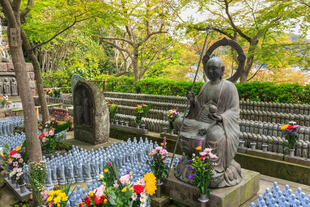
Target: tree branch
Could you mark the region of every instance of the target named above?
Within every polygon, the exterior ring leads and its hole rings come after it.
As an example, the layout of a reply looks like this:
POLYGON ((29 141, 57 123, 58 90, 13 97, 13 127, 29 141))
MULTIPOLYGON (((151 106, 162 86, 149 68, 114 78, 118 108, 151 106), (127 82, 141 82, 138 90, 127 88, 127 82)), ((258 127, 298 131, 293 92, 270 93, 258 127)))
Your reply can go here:
POLYGON ((122 48, 114 43, 111 42, 104 39, 101 39, 102 41, 113 46, 114 47, 119 50, 122 51, 126 52, 130 57, 131 59, 132 55, 127 49, 122 48))
POLYGON ((260 66, 253 75, 252 77, 247 80, 248 81, 249 81, 255 77, 258 73, 258 71, 259 73, 263 65, 262 63, 260 66))
POLYGON ((21 22, 25 22, 25 18, 28 13, 30 12, 33 7, 34 1, 32 0, 28 0, 27 5, 27 7, 22 11, 20 15, 21 21, 21 22))
POLYGON ((133 46, 135 44, 133 42, 124 38, 120 38, 110 37, 100 37, 101 39, 112 40, 117 40, 127 42, 129 44, 133 46))
POLYGON ((251 40, 251 38, 245 34, 235 25, 231 16, 229 12, 229 2, 226 0, 224 0, 225 6, 225 10, 226 14, 228 17, 230 24, 234 29, 235 30, 239 33, 240 36, 244 38, 248 41, 250 42, 251 40))
POLYGON ((2 5, 4 13, 5 13, 6 18, 7 18, 9 23, 13 25, 12 26, 13 28, 17 28, 18 25, 17 24, 16 18, 14 14, 14 12, 12 8, 10 0, 1 0, 0 3, 2 5))
POLYGON ((32 49, 32 50, 36 49, 36 48, 48 43, 49 42, 56 38, 58 36, 63 33, 70 28, 74 26, 77 22, 77 16, 75 16, 75 19, 73 23, 64 29, 54 35, 48 40, 39 44, 35 45, 32 49))

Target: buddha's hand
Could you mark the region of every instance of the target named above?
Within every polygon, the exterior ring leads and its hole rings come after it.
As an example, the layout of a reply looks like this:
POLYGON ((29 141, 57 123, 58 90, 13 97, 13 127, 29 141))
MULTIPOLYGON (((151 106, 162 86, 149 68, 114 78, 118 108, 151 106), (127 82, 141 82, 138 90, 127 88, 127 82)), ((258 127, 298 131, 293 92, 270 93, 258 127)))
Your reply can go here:
POLYGON ((219 114, 215 113, 209 113, 208 115, 210 119, 211 119, 218 122, 222 121, 222 118, 219 114))
POLYGON ((207 134, 207 130, 205 129, 199 129, 198 134, 201 136, 203 136, 207 134))
POLYGON ((190 103, 194 103, 195 101, 195 96, 193 92, 191 91, 190 90, 187 94, 187 98, 190 103))

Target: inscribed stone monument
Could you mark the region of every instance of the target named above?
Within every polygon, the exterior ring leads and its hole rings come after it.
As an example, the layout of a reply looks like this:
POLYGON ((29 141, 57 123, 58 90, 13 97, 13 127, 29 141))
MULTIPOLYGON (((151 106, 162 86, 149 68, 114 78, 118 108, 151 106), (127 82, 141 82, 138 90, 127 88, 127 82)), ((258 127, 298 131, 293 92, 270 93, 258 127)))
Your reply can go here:
POLYGON ((97 144, 102 143, 108 141, 110 129, 109 114, 108 108, 103 94, 98 87, 86 81, 80 80, 75 84, 73 92, 74 118, 74 126, 75 128, 74 133, 75 139, 87 142, 93 144, 97 144))
MULTIPOLYGON (((227 80, 223 79, 224 69, 224 62, 218 57, 213 57, 204 65, 205 73, 210 81, 204 84, 196 98, 192 92, 188 93, 187 97, 190 103, 190 108, 189 112, 184 120, 184 124, 180 133, 180 145, 188 160, 191 159, 192 154, 197 152, 194 147, 198 147, 199 139, 203 139, 203 147, 208 147, 213 149, 213 153, 219 158, 213 160, 216 165, 212 177, 210 187, 216 188, 219 187, 232 186, 238 184, 242 178, 240 165, 234 159, 238 147, 240 130, 238 122, 239 120, 239 98, 237 90, 233 83, 227 80)), ((185 166, 188 164, 184 162, 179 164, 175 171, 175 176, 182 181, 188 183, 193 182, 187 177, 193 172, 185 166)), ((183 117, 179 117, 174 123, 176 128, 180 130, 183 117)))

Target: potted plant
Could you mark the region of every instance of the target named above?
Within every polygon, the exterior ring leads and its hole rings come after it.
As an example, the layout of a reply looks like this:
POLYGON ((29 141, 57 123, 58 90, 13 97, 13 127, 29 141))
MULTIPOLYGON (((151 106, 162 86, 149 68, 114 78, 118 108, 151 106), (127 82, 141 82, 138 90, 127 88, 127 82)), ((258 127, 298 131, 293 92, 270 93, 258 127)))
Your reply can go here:
POLYGON ((143 117, 147 114, 151 107, 151 105, 142 104, 140 105, 136 105, 136 120, 137 126, 140 126, 142 122, 142 117, 143 117))
POLYGON ((157 188, 156 195, 157 197, 161 197, 161 186, 167 175, 169 169, 167 161, 168 157, 168 152, 166 149, 167 142, 166 141, 166 137, 164 137, 163 141, 161 144, 161 146, 156 147, 149 155, 151 156, 149 160, 148 161, 153 172, 157 179, 157 188))
POLYGON ((288 145, 288 146, 283 149, 285 150, 289 150, 290 154, 290 156, 294 157, 294 154, 296 143, 298 139, 297 131, 300 126, 295 123, 297 122, 289 122, 289 124, 281 126, 281 131, 282 129, 284 134, 286 141, 287 139, 288 145))
POLYGON ((202 206, 205 206, 209 199, 208 198, 209 193, 210 195, 210 190, 209 188, 212 176, 213 176, 213 170, 215 165, 216 164, 212 161, 218 157, 212 153, 212 149, 210 148, 205 148, 202 152, 202 140, 200 140, 200 144, 196 148, 197 152, 198 151, 197 155, 193 154, 192 160, 188 160, 188 167, 191 171, 192 172, 190 176, 189 175, 189 179, 193 179, 193 184, 197 187, 199 188, 201 195, 199 199, 200 203, 201 201, 202 206))

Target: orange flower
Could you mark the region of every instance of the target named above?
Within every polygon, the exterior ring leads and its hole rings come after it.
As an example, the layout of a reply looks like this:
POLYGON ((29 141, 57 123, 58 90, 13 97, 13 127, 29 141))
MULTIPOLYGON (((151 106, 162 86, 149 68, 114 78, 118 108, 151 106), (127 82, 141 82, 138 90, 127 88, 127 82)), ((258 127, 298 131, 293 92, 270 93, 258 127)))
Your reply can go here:
POLYGON ((202 149, 202 147, 201 146, 197 146, 195 149, 198 151, 201 151, 202 149))

